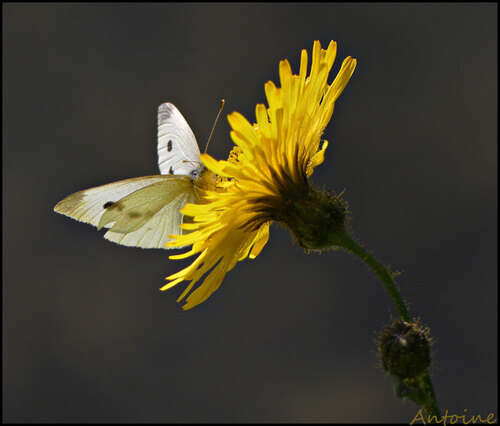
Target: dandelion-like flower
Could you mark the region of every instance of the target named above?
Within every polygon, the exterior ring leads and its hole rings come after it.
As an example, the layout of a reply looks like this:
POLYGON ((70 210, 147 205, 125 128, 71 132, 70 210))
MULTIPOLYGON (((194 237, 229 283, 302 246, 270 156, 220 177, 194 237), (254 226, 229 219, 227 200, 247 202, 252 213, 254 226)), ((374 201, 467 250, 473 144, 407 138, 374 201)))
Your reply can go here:
POLYGON ((256 105, 256 123, 252 125, 241 114, 234 112, 227 117, 232 129, 231 137, 236 146, 232 151, 227 161, 217 161, 207 154, 202 154, 201 158, 209 173, 217 175, 216 185, 199 188, 201 204, 187 204, 181 212, 194 218, 192 222, 183 224, 182 228, 193 232, 177 236, 167 245, 172 247, 192 245, 191 250, 184 254, 169 256, 174 260, 200 254, 190 266, 166 278, 171 281, 161 289, 166 290, 183 281, 191 281, 177 301, 181 301, 208 272, 202 284, 190 294, 183 309, 189 309, 206 300, 220 285, 225 275, 240 261, 248 257, 255 258, 268 241, 270 223, 275 220, 291 230, 302 247, 313 249, 335 246, 337 232, 343 230, 345 207, 341 200, 312 189, 308 181, 315 167, 323 162, 327 141, 320 146, 321 136, 332 115, 335 102, 347 84, 356 66, 356 60, 350 57, 345 59, 337 76, 330 85, 327 80, 336 56, 336 43, 332 41, 325 51, 318 42, 314 41, 311 69, 307 77, 308 57, 306 50, 302 50, 299 75, 294 75, 287 60, 281 61, 279 67, 281 87, 277 88, 271 81, 264 85, 269 108, 262 104, 256 105))

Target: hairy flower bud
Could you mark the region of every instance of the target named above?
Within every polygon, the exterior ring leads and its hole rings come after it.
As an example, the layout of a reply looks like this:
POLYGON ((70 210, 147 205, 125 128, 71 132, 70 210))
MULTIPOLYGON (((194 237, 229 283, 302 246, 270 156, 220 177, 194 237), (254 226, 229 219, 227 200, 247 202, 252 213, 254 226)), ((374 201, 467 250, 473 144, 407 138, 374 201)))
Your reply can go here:
POLYGON ((392 325, 388 326, 380 337, 379 346, 379 354, 381 358, 383 369, 392 375, 404 379, 417 377, 424 373, 430 365, 430 349, 429 344, 428 331, 423 329, 417 322, 408 323, 397 319, 392 325))

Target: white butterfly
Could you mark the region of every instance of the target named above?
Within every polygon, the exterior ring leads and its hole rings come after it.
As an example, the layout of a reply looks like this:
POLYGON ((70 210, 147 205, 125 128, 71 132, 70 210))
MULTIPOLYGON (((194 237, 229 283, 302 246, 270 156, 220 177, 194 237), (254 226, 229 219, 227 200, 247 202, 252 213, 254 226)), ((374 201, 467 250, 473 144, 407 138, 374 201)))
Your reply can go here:
POLYGON ((65 198, 54 207, 54 211, 97 227, 109 228, 104 237, 109 240, 122 245, 146 248, 169 248, 164 245, 171 240, 168 235, 185 233, 179 226, 184 220, 181 210, 186 203, 195 203, 199 200, 194 182, 201 179, 204 169, 200 159, 200 153, 196 139, 187 122, 177 108, 172 103, 162 103, 158 109, 158 161, 161 174, 128 179, 77 192, 65 198))

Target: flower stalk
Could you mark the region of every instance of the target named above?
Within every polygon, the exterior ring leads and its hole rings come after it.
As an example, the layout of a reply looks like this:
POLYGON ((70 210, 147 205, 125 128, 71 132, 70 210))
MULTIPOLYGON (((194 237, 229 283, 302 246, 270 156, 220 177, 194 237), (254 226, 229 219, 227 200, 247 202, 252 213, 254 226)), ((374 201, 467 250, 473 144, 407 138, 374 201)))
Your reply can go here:
POLYGON ((333 197, 326 193, 315 190, 305 178, 288 184, 280 183, 279 198, 274 199, 267 197, 265 201, 261 199, 259 203, 266 206, 260 210, 269 214, 268 219, 276 221, 290 230, 300 246, 307 250, 321 250, 327 248, 342 248, 358 257, 370 267, 380 279, 391 298, 400 316, 382 335, 379 350, 382 361, 383 369, 393 376, 395 396, 410 399, 423 407, 431 418, 440 419, 440 412, 428 371, 431 362, 428 331, 421 328, 418 321, 412 321, 405 303, 394 281, 394 274, 367 250, 350 236, 345 227, 345 221, 348 216, 348 204, 339 196, 333 197))
MULTIPOLYGON (((369 252, 348 235, 344 227, 342 230, 337 232, 337 236, 336 245, 340 246, 356 256, 364 262, 373 270, 383 283, 384 287, 389 294, 402 320, 406 324, 411 323, 411 318, 405 303, 400 294, 395 284, 393 273, 369 252)), ((407 397, 424 408, 428 415, 439 421, 441 417, 439 406, 437 402, 430 376, 427 367, 424 372, 416 377, 403 377, 393 374, 394 386, 395 392, 398 397, 407 397)))
POLYGON ((371 268, 381 280, 385 288, 389 294, 402 320, 409 323, 411 320, 409 313, 403 300, 393 280, 393 273, 379 261, 368 251, 365 249, 348 235, 344 228, 338 235, 338 240, 337 244, 343 247, 348 251, 357 256, 371 268))
POLYGON ((394 274, 359 243, 354 240, 347 232, 345 222, 348 216, 348 204, 340 197, 334 197, 314 189, 305 179, 303 185, 294 184, 288 191, 280 190, 282 208, 276 208, 280 203, 271 203, 268 210, 272 211, 271 218, 289 229, 299 244, 306 250, 320 250, 328 247, 335 249, 342 248, 358 257, 371 268, 380 279, 391 298, 400 316, 381 336, 379 348, 383 369, 393 376, 395 396, 410 399, 424 408, 427 414, 438 421, 441 417, 428 370, 431 363, 428 330, 423 330, 418 321, 412 321, 406 305, 394 281, 394 274))

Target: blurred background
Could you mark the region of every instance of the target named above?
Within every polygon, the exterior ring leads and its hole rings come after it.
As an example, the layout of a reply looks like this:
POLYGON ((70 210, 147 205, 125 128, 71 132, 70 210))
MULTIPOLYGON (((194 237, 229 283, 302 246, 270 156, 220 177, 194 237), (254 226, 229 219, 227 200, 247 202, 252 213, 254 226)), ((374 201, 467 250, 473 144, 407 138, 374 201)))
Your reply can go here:
POLYGON ((339 42, 331 82, 346 55, 356 57, 359 65, 338 103, 324 137, 330 142, 324 164, 315 170, 313 185, 343 193, 352 212, 351 230, 380 260, 403 273, 397 281, 414 317, 421 317, 434 336, 432 377, 441 409, 460 415, 497 413, 497 7, 496 3, 456 4, 250 4, 3 4, 3 418, 4 422, 411 422, 419 407, 393 396, 392 380, 377 367, 375 337, 396 313, 378 278, 356 258, 339 251, 305 254, 279 225, 272 226, 270 241, 257 259, 241 261, 207 302, 185 313, 176 300, 186 285, 159 293, 165 278, 191 262, 169 260, 167 251, 123 247, 106 241, 95 228, 53 213, 53 205, 72 192, 122 179, 157 173, 156 118, 158 104, 170 100, 183 112, 203 150, 223 97, 227 103, 208 150, 216 159, 226 158, 232 146, 226 115, 237 110, 253 122, 255 105, 265 101, 264 82, 278 79, 278 60, 288 58, 297 74, 301 49, 311 51, 314 40, 339 42))

